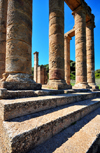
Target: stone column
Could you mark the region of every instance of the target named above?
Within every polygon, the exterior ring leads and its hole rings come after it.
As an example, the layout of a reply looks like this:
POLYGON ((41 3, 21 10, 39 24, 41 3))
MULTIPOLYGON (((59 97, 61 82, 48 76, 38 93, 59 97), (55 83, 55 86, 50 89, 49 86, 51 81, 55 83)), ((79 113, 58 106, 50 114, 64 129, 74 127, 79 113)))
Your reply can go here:
POLYGON ((64 53, 65 67, 65 80, 68 85, 70 85, 70 43, 71 37, 70 36, 66 36, 64 39, 64 53))
POLYGON ((94 62, 95 64, 94 55, 94 28, 95 26, 94 19, 93 17, 93 21, 90 21, 86 23, 86 42, 87 56, 87 81, 90 87, 92 87, 94 89, 98 89, 98 88, 95 83, 95 66, 94 62))
POLYGON ((5 71, 5 61, 6 47, 6 28, 7 14, 7 0, 0 0, 0 78, 2 78, 2 75, 5 71))
POLYGON ((34 81, 37 82, 38 69, 38 56, 39 52, 34 52, 34 81))
POLYGON ((36 84, 32 79, 31 60, 31 47, 32 29, 32 0, 26 1, 28 0, 22 0, 18 1, 14 0, 8 0, 7 19, 7 26, 6 53, 6 73, 2 76, 4 76, 3 79, 5 82, 0 86, 9 89, 40 89, 41 87, 41 85, 40 84, 36 84))
POLYGON ((38 74, 37 79, 38 83, 41 83, 41 66, 38 66, 38 74))
POLYGON ((44 66, 41 66, 41 84, 44 84, 44 66))
POLYGON ((58 89, 71 88, 71 87, 67 85, 64 79, 64 0, 49 0, 49 81, 48 86, 51 88, 58 89))
POLYGON ((44 66, 44 84, 47 84, 48 80, 48 75, 46 71, 46 68, 44 66))
POLYGON ((74 88, 78 88, 82 89, 81 88, 85 89, 89 87, 87 83, 87 70, 86 55, 86 15, 83 7, 81 6, 77 8, 73 13, 73 14, 75 18, 75 39, 76 55, 76 83, 74 87, 74 88))

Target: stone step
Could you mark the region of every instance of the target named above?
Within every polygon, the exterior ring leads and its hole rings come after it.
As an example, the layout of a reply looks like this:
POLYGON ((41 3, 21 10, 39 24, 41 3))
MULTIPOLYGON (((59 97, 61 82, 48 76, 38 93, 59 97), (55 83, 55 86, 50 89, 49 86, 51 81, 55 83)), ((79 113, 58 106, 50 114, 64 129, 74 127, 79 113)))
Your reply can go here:
POLYGON ((68 93, 83 92, 90 92, 93 90, 87 89, 72 89, 60 90, 48 89, 34 90, 8 90, 4 88, 0 88, 0 99, 10 99, 17 98, 32 97, 40 96, 49 95, 54 95, 68 93))
POLYGON ((92 112, 87 115, 80 120, 76 122, 72 125, 62 131, 51 138, 45 142, 39 145, 27 153, 100 153, 100 106, 99 108, 92 112))
POLYGON ((98 144, 100 147, 100 114, 96 116, 91 122, 87 123, 88 124, 79 131, 79 132, 74 134, 65 144, 61 146, 62 147, 58 149, 53 153, 56 153, 60 151, 58 150, 63 150, 63 146, 64 147, 64 151, 68 153, 88 153, 86 152, 91 153, 97 153, 98 148, 98 144))
POLYGON ((3 120, 7 120, 12 119, 16 117, 18 117, 29 114, 34 113, 48 109, 53 108, 58 106, 67 104, 79 101, 100 96, 100 92, 99 91, 97 92, 78 93, 65 94, 55 95, 44 96, 34 97, 27 98, 11 99, 0 100, 0 114, 1 114, 0 118, 3 120))
POLYGON ((0 98, 3 99, 10 99, 17 98, 32 97, 40 96, 43 95, 41 96, 46 95, 51 95, 60 94, 64 94, 64 92, 70 93, 74 92, 74 93, 77 91, 72 89, 68 90, 49 90, 51 89, 47 90, 49 89, 35 90, 14 90, 0 89, 0 98))
POLYGON ((72 104, 61 106, 48 110, 33 114, 17 118, 7 121, 3 121, 3 125, 2 123, 3 128, 4 142, 6 145, 8 153, 25 153, 32 148, 42 143, 53 136, 54 135, 58 133, 62 130, 74 123, 92 111, 100 107, 100 98, 96 98, 96 99, 87 100, 79 102, 72 104))

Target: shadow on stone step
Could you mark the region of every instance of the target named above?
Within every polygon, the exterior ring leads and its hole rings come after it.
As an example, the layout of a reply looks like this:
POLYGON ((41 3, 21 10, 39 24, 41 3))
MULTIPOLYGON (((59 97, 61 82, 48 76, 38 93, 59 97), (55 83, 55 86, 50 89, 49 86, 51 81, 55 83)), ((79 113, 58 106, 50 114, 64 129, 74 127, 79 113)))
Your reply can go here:
MULTIPOLYGON (((52 153, 58 148, 61 146, 70 138, 83 127, 94 118, 98 115, 100 115, 100 108, 98 108, 98 109, 84 117, 84 118, 76 122, 76 124, 69 126, 69 127, 58 134, 57 134, 50 139, 45 142, 42 144, 36 147, 30 151, 26 153, 52 153)), ((96 153, 100 153, 100 148, 98 145, 98 152, 96 153)))
POLYGON ((86 106, 90 105, 91 102, 91 104, 97 101, 90 99, 82 101, 78 102, 75 102, 73 103, 60 106, 57 106, 57 107, 46 110, 31 114, 22 116, 21 117, 17 117, 13 119, 9 120, 9 122, 22 122, 33 118, 37 118, 41 116, 43 116, 47 114, 52 114, 50 113, 56 112, 62 110, 63 110, 72 106, 76 106, 74 105, 79 106, 81 105, 86 106))

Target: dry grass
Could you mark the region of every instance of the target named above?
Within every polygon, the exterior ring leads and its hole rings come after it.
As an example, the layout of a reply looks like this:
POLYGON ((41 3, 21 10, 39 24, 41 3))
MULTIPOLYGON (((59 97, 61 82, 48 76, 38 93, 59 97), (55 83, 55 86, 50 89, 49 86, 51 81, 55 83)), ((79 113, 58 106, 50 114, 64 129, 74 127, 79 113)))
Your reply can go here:
POLYGON ((96 79, 96 80, 97 87, 98 85, 100 90, 100 79, 96 79))
MULTIPOLYGON (((96 79, 95 82, 96 80, 96 85, 99 86, 99 90, 100 88, 100 79, 96 79)), ((71 85, 74 86, 75 84, 75 80, 71 80, 71 85)))

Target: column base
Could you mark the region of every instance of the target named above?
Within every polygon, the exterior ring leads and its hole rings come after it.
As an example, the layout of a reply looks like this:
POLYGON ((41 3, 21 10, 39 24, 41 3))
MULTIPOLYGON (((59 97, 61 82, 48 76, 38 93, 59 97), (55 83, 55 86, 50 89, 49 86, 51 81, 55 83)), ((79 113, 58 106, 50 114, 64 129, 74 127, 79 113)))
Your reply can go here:
POLYGON ((87 82, 83 82, 85 83, 78 83, 73 86, 73 89, 90 89, 90 87, 87 82))
POLYGON ((37 84, 33 79, 32 81, 32 76, 28 74, 17 73, 17 74, 14 73, 10 74, 4 73, 3 75, 3 79, 0 80, 0 88, 5 88, 9 90, 40 90, 41 88, 41 84, 37 84))
POLYGON ((89 86, 94 90, 99 90, 99 87, 94 83, 88 83, 89 86))
POLYGON ((64 81, 66 80, 49 80, 48 85, 47 83, 47 88, 52 89, 58 89, 56 90, 63 89, 72 89, 72 86, 70 85, 66 85, 68 84, 64 81))

